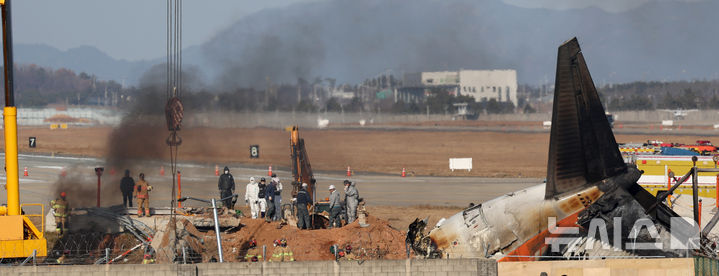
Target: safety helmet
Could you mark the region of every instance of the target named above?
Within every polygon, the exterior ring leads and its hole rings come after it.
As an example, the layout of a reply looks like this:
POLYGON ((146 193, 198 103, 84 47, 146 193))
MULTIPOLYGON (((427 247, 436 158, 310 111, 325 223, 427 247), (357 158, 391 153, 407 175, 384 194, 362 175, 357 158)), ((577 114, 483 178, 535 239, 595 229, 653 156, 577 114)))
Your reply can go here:
POLYGON ((249 241, 249 248, 255 248, 257 244, 256 241, 257 240, 251 239, 253 240, 249 241))
POLYGON ((274 240, 273 245, 275 246, 279 246, 281 245, 281 241, 278 239, 276 240, 274 240))
POLYGON ((338 254, 339 257, 344 257, 345 256, 345 252, 343 251, 339 251, 338 254))
POLYGON ((345 252, 348 254, 350 254, 352 250, 352 249, 351 245, 348 244, 345 248, 345 252))
POLYGON ((60 195, 62 197, 66 197, 66 193, 65 192, 61 192, 60 195))
POLYGON ((263 176, 260 180, 261 182, 266 181, 266 180, 263 176))
POLYGON ((330 185, 329 188, 329 190, 334 190, 335 188, 335 186, 334 185, 330 185))

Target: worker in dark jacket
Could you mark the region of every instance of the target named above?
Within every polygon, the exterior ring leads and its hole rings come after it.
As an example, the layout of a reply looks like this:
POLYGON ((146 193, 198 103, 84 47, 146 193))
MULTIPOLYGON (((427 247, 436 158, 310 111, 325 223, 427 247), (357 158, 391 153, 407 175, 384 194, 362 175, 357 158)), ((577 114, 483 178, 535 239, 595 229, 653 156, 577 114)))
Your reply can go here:
POLYGON ((125 170, 125 176, 121 179, 120 188, 122 193, 123 201, 123 205, 125 208, 129 207, 133 207, 132 203, 133 191, 135 184, 134 180, 133 179, 130 175, 130 171, 129 170, 125 170))
POLYGON ((266 179, 262 177, 259 184, 258 185, 259 190, 258 195, 258 201, 260 208, 260 218, 265 218, 266 212, 266 199, 265 201, 266 195, 266 186, 267 188, 266 179))
POLYGON ((276 185, 274 181, 271 181, 267 186, 265 191, 266 197, 265 196, 266 200, 267 209, 265 219, 268 222, 274 220, 275 216, 275 214, 274 216, 276 210, 274 202, 275 198, 275 193, 277 189, 276 185))
MULTIPOLYGON (((235 184, 233 176, 231 175, 228 167, 224 167, 224 173, 220 177, 218 181, 218 188, 220 192, 220 198, 224 198, 229 197, 234 194, 235 184)), ((230 210, 234 209, 233 202, 232 198, 228 198, 223 201, 223 205, 230 210)))
POLYGON ((297 193, 296 202, 298 222, 298 229, 311 229, 308 208, 308 204, 311 204, 311 200, 309 195, 306 189, 308 185, 306 183, 302 183, 302 189, 297 193))

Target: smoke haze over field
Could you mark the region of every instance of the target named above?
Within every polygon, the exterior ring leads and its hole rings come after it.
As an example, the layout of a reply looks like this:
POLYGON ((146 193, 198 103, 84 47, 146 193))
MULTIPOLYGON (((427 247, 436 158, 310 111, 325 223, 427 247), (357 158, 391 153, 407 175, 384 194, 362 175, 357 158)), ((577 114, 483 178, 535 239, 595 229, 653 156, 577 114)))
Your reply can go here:
MULTIPOLYGON (((609 12, 592 7, 601 5, 582 0, 581 9, 555 10, 540 8, 523 8, 507 4, 499 0, 450 0, 446 1, 424 0, 409 1, 393 0, 376 0, 360 1, 337 0, 293 5, 285 8, 262 11, 242 19, 220 32, 202 47, 212 66, 219 68, 218 84, 222 87, 264 87, 268 77, 274 82, 294 83, 298 78, 333 77, 342 82, 356 83, 390 70, 397 75, 407 72, 470 69, 517 69, 520 82, 536 84, 553 82, 556 46, 576 35, 582 43, 596 82, 600 83, 645 80, 673 80, 707 78, 719 78, 715 64, 719 61, 712 51, 719 46, 719 19, 713 14, 719 7, 718 1, 639 1, 623 6, 615 0, 605 7, 617 8, 617 12, 609 12)), ((560 1, 543 1, 543 3, 568 3, 560 1)))

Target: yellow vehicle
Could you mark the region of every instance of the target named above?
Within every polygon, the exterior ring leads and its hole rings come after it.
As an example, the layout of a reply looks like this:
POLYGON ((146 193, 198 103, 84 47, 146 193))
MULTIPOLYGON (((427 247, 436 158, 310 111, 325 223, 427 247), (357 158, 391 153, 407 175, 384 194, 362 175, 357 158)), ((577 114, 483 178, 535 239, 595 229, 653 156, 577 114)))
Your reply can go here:
MULTIPOLYGON (((20 258, 32 256, 47 256, 47 242, 44 236, 43 229, 38 229, 32 222, 29 215, 23 214, 19 198, 19 175, 17 129, 17 110, 14 103, 12 39, 11 30, 11 15, 10 0, 0 0, 0 7, 2 14, 3 55, 5 84, 5 106, 3 112, 5 147, 5 154, 7 202, 7 206, 0 206, 0 254, 0 258, 20 258)), ((24 204, 28 205, 43 205, 37 204, 24 204)))

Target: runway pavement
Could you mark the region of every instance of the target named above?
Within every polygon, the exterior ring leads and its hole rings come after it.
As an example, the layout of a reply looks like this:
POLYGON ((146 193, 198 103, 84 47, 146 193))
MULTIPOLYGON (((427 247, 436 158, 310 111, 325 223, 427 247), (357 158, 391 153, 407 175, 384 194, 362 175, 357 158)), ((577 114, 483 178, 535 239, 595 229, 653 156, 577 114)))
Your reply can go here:
MULTIPOLYGON (((402 206, 425 205, 466 206, 471 202, 480 203, 501 195, 541 183, 541 179, 517 178, 443 177, 401 177, 397 175, 382 175, 357 173, 349 178, 342 173, 314 173, 317 180, 317 198, 329 197, 328 187, 331 183, 341 188, 343 180, 348 179, 355 182, 361 197, 365 198, 369 205, 389 205, 402 206)), ((93 168, 105 166, 103 159, 34 155, 21 155, 19 159, 20 167, 20 203, 47 203, 56 197, 56 186, 63 170, 73 179, 72 185, 82 186, 85 193, 83 197, 93 207, 96 199, 97 179, 93 168), (24 167, 29 169, 29 177, 22 176, 24 167)), ((181 173, 182 195, 203 198, 219 197, 217 186, 218 177, 214 175, 215 164, 206 164, 180 163, 177 168, 181 173)), ((136 181, 138 172, 145 172, 147 181, 155 188, 151 193, 150 202, 151 207, 168 207, 170 203, 172 182, 169 164, 155 161, 137 161, 131 175, 136 181), (160 166, 165 167, 165 176, 160 175, 160 166)), ((117 168, 114 175, 110 174, 111 168, 106 168, 101 180, 103 193, 101 205, 108 206, 122 203, 119 188, 119 180, 125 168, 117 168)), ((241 194, 237 204, 244 204, 244 191, 250 177, 267 177, 267 169, 249 168, 229 165, 236 183, 236 192, 241 194)), ((275 170, 284 185, 283 201, 289 200, 291 189, 291 172, 280 170, 275 170)), ((6 189, 0 189, 0 203, 6 203, 6 189)), ((75 202, 70 201, 71 207, 84 207, 75 202)), ((186 205, 197 206, 198 203, 187 201, 186 205)), ((0 180, 3 184, 6 176, 2 174, 0 180)), ((220 170, 225 166, 220 163, 220 170)))

